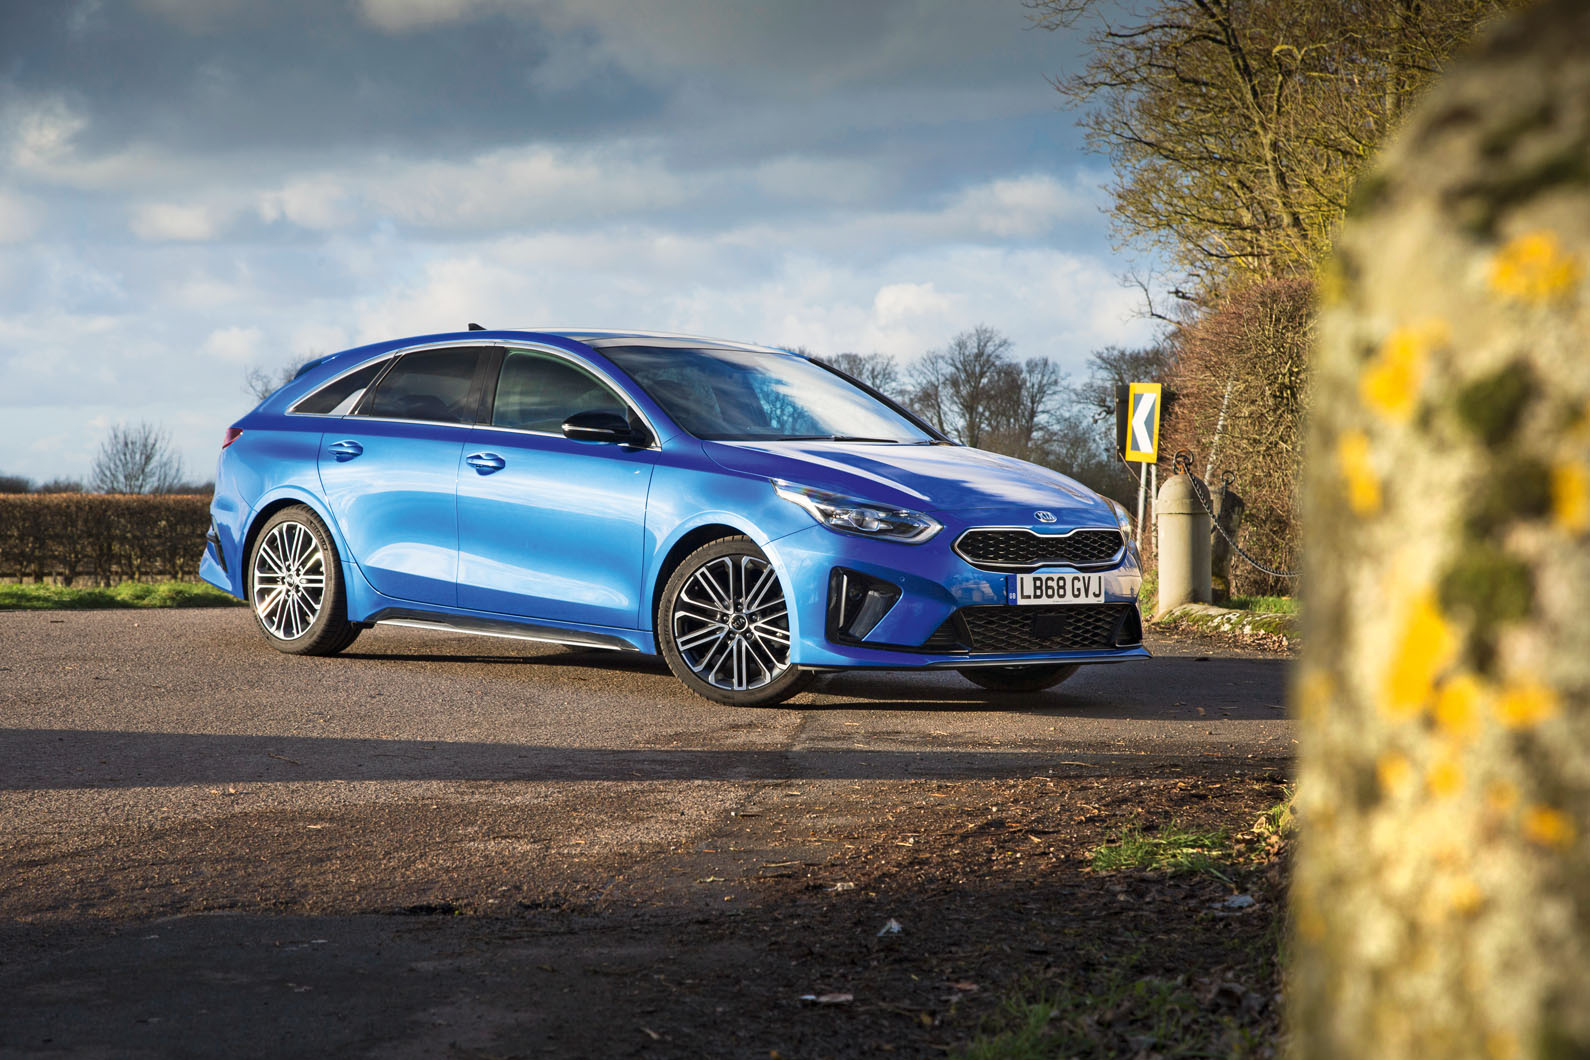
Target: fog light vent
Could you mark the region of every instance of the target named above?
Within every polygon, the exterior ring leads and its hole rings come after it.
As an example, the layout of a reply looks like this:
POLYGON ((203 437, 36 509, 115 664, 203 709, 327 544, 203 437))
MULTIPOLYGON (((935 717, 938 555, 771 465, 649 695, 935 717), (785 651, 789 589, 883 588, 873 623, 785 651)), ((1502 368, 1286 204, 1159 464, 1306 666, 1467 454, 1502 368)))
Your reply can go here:
POLYGON ((901 589, 893 584, 846 568, 834 568, 830 574, 827 616, 827 639, 842 642, 860 642, 872 631, 900 598, 901 589))

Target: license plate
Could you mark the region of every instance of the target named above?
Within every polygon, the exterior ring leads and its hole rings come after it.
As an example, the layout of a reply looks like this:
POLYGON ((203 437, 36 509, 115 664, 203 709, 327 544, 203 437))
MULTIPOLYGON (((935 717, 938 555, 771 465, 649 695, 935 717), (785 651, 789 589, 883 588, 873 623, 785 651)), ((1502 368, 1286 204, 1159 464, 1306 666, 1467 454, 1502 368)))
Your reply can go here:
POLYGON ((1105 600, 1104 575, 1061 572, 1037 572, 1017 574, 1015 601, 1016 605, 1043 605, 1099 603, 1105 600))

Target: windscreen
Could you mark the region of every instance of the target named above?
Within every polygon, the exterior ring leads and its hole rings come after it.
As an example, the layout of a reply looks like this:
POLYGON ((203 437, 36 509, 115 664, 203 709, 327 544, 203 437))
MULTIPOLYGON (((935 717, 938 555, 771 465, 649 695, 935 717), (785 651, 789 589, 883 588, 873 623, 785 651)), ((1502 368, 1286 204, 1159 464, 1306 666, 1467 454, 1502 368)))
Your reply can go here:
POLYGON ((603 348, 601 352, 629 374, 679 425, 697 437, 712 440, 773 440, 818 439, 857 440, 926 445, 935 439, 880 400, 825 369, 798 356, 724 349, 623 346, 603 348))

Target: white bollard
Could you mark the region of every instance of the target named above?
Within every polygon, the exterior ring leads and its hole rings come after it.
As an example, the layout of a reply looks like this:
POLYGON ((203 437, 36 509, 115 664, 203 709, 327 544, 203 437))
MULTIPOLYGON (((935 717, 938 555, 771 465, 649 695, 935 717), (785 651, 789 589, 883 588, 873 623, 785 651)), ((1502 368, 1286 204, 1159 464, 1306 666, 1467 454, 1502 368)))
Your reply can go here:
POLYGON ((1155 615, 1156 620, 1176 607, 1189 603, 1211 603, 1211 519, 1195 495, 1190 476, 1178 473, 1167 478, 1158 490, 1155 500, 1158 568, 1158 596, 1155 615))

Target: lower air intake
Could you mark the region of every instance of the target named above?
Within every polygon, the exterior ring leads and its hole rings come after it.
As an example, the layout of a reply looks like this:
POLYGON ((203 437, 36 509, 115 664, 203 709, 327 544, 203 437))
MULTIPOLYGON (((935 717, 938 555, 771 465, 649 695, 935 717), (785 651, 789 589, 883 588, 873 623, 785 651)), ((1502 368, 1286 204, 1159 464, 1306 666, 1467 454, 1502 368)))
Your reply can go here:
POLYGON ((922 646, 941 650, 951 642, 974 654, 1106 650, 1141 643, 1142 633, 1140 616, 1135 604, 1098 604, 1018 607, 1012 606, 976 606, 961 608, 922 646))

